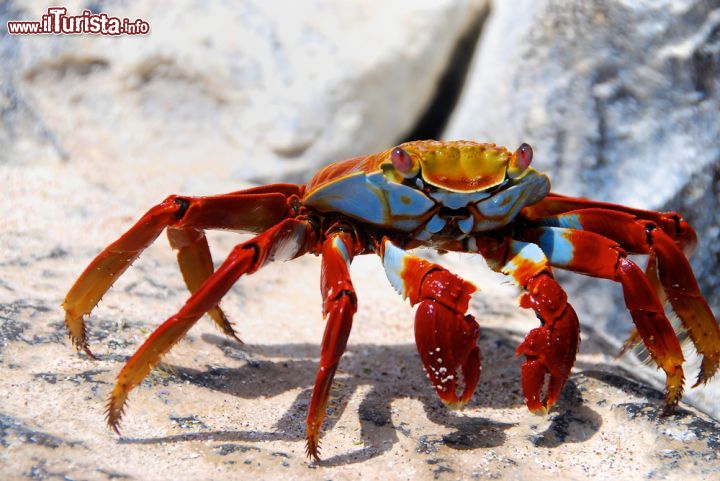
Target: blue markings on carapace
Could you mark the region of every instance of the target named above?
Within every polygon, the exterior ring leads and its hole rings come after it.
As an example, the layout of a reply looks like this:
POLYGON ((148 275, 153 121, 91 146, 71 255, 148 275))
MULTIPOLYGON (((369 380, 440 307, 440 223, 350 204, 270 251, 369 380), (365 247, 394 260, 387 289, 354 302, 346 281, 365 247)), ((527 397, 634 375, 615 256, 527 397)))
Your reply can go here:
POLYGON ((428 195, 446 207, 452 209, 459 209, 465 207, 470 204, 474 204, 491 196, 489 193, 483 191, 464 193, 460 193, 441 190, 439 191, 429 193, 428 195))
POLYGON ((314 191, 304 200, 304 204, 325 212, 334 211, 377 225, 408 231, 417 229, 425 220, 429 211, 435 206, 434 202, 418 190, 398 183, 388 181, 381 171, 367 175, 361 172, 327 184, 314 191))

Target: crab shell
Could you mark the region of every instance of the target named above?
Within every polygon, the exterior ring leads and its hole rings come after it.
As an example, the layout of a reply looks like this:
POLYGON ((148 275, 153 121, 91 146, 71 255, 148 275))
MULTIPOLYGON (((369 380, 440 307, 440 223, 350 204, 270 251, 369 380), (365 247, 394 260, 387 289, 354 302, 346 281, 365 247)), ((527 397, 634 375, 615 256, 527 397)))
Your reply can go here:
POLYGON ((472 233, 494 230, 507 225, 523 207, 538 202, 550 191, 550 182, 546 175, 539 173, 530 167, 519 165, 517 154, 492 144, 463 141, 450 142, 428 141, 414 141, 398 146, 412 159, 412 170, 409 174, 394 167, 391 157, 394 149, 333 164, 320 171, 308 184, 303 204, 324 212, 337 212, 380 227, 406 232, 417 232, 416 239, 428 240, 442 232, 459 239, 472 233))

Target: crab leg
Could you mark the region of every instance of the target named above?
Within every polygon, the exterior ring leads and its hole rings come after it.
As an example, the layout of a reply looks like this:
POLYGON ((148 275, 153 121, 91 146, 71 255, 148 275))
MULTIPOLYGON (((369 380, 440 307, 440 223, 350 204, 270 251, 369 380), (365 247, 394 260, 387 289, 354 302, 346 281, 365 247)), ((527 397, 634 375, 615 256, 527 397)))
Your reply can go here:
POLYGON ((541 224, 569 228, 578 227, 586 231, 594 232, 618 242, 623 248, 633 253, 650 255, 646 273, 654 289, 667 299, 687 330, 692 341, 699 354, 703 357, 701 368, 695 386, 708 381, 717 371, 720 364, 720 329, 708 304, 700 292, 698 285, 689 263, 676 243, 661 229, 651 221, 641 220, 630 214, 602 209, 584 209, 539 220, 541 224))
MULTIPOLYGON (((97 255, 79 277, 66 296, 62 305, 65 311, 65 321, 71 340, 76 347, 93 356, 88 346, 84 316, 90 313, 113 283, 158 236, 168 225, 180 229, 233 229, 260 232, 277 223, 287 216, 287 196, 284 191, 289 191, 291 186, 278 185, 278 192, 255 192, 259 189, 209 197, 187 197, 171 196, 152 208, 132 227, 118 239, 97 255)), ((184 234, 173 234, 179 248, 186 247, 185 252, 178 253, 183 276, 193 278, 192 284, 197 285, 207 277, 207 264, 204 268, 190 267, 187 263, 190 256, 200 257, 205 255, 202 239, 192 247, 186 246, 187 237, 193 234, 189 232, 184 234)))
MULTIPOLYGON (((167 233, 171 247, 177 251, 177 261, 189 292, 194 293, 213 272, 214 268, 207 239, 203 230, 192 228, 179 228, 169 227, 167 233)), ((218 304, 207 313, 224 334, 242 343, 231 324, 218 304)))
POLYGON ((479 326, 474 317, 465 314, 468 308, 471 294, 477 290, 475 286, 437 265, 412 255, 385 239, 381 246, 381 255, 386 274, 394 288, 413 305, 418 304, 415 320, 415 335, 417 348, 429 378, 442 402, 451 407, 461 407, 470 400, 479 380, 481 357, 477 342, 479 338, 479 326))
POLYGON ((320 364, 317 374, 307 418, 307 435, 306 454, 319 462, 319 432, 326 413, 326 408, 333 379, 341 357, 345 351, 352 325, 353 317, 357 309, 357 300, 349 272, 349 266, 359 247, 352 234, 342 230, 338 230, 328 236, 322 246, 321 290, 323 299, 323 315, 326 319, 326 326, 322 342, 320 364))
POLYGON ((128 394, 134 387, 138 385, 174 344, 180 340, 202 315, 217 305, 240 276, 253 273, 268 262, 275 260, 290 260, 315 248, 316 236, 313 226, 308 221, 297 219, 286 219, 253 239, 235 247, 224 262, 192 295, 181 309, 156 329, 125 365, 121 371, 110 397, 107 410, 107 422, 112 429, 119 433, 119 424, 128 394))
POLYGON ((565 196, 551 192, 541 201, 522 210, 523 214, 534 221, 559 214, 586 209, 601 209, 605 211, 616 211, 631 215, 641 220, 651 221, 674 241, 679 244, 682 250, 689 256, 695 250, 697 243, 697 237, 693 229, 682 217, 678 212, 661 212, 636 209, 621 205, 565 196))
POLYGON ((525 292, 520 299, 520 306, 524 308, 533 308, 542 325, 530 331, 523 342, 516 348, 516 355, 524 355, 526 359, 521 368, 521 376, 526 405, 533 412, 544 413, 555 404, 568 378, 578 350, 580 339, 578 318, 573 308, 567 301, 567 295, 554 278, 547 258, 538 245, 507 238, 501 241, 485 238, 477 239, 478 249, 487 260, 490 267, 512 277, 525 292), (541 396, 545 380, 549 374, 549 379, 545 397, 541 401, 541 396))
POLYGON ((684 376, 682 366, 684 359, 679 341, 649 280, 638 266, 627 258, 627 254, 616 242, 593 232, 555 227, 529 229, 523 236, 537 243, 549 258, 551 265, 592 276, 613 280, 622 284, 626 306, 630 312, 638 332, 654 361, 666 374, 666 399, 665 414, 670 413, 682 395, 684 376))

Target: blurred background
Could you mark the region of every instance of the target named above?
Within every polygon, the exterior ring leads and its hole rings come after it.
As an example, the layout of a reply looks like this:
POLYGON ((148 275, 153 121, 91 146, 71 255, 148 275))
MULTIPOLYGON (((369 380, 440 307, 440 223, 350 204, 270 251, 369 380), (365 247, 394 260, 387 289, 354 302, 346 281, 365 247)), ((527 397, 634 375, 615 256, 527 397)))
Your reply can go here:
MULTIPOLYGON (((720 306, 720 0, 609 0, 595 3, 578 0, 437 0, 340 2, 328 0, 280 1, 67 1, 62 4, 75 15, 85 9, 149 22, 149 35, 107 37, 96 35, 7 35, 6 20, 38 20, 54 2, 2 0, 0 4, 0 191, 3 202, 0 236, 0 296, 10 300, 36 288, 15 283, 8 272, 44 258, 64 259, 66 277, 45 291, 60 299, 71 280, 98 250, 149 207, 171 193, 210 194, 271 182, 303 182, 328 162, 382 150, 402 141, 429 138, 486 141, 514 147, 525 141, 534 147, 536 168, 549 174, 556 192, 649 209, 679 211, 697 230, 700 242, 692 263, 702 290, 718 316, 720 306)), ((620 289, 608 282, 567 275, 562 278, 583 321, 617 348, 631 330, 631 320, 623 305, 620 289)), ((703 390, 688 390, 686 398, 707 413, 720 417, 718 382, 703 390)))

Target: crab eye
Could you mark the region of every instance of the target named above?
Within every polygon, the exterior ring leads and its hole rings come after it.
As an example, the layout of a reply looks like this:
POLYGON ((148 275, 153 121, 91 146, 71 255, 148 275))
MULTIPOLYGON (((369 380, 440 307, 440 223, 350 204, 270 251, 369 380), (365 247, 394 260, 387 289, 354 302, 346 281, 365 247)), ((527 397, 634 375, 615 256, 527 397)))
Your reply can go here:
POLYGON ((416 175, 416 166, 411 156, 406 151, 399 147, 395 147, 392 151, 390 156, 393 167, 402 175, 407 178, 416 175))
POLYGON ((516 177, 523 173, 528 168, 532 161, 533 157, 533 151, 530 145, 526 143, 522 143, 512 156, 508 168, 508 176, 512 178, 516 177))
POLYGON ((522 143, 518 149, 517 153, 518 159, 518 165, 521 170, 525 170, 530 164, 532 160, 533 156, 533 151, 530 145, 526 143, 522 143))
POLYGON ((405 151, 399 147, 393 149, 391 156, 391 160, 395 169, 399 170, 399 171, 404 173, 410 171, 412 168, 412 160, 409 154, 405 151))

